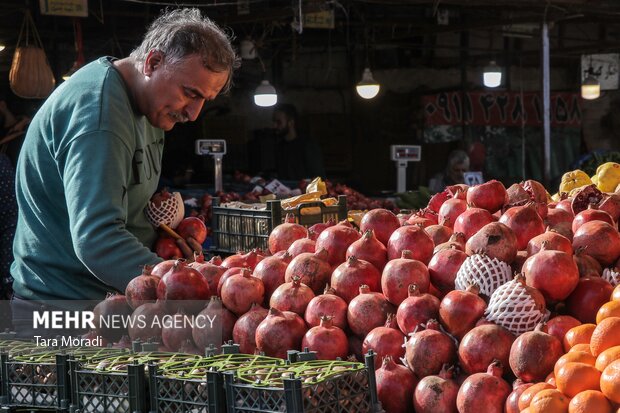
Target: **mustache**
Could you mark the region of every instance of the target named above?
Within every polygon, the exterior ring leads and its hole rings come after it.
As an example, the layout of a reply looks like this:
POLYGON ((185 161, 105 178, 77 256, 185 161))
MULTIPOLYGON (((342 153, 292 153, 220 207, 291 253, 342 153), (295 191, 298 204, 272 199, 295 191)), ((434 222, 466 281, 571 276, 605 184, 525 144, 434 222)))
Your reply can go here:
POLYGON ((169 115, 174 118, 177 122, 184 123, 190 120, 189 119, 186 115, 180 113, 174 112, 170 112, 169 115))

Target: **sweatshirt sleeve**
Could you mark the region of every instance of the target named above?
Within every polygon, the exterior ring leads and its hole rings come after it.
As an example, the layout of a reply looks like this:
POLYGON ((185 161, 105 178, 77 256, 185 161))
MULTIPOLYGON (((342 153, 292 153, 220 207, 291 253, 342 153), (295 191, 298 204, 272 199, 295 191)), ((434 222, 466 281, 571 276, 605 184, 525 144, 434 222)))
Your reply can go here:
POLYGON ((106 284, 122 292, 130 279, 134 277, 138 268, 146 264, 155 264, 162 261, 126 229, 128 200, 127 191, 131 181, 131 170, 133 151, 117 136, 109 132, 96 131, 76 137, 57 158, 59 172, 62 176, 73 247, 77 257, 93 275, 106 284))

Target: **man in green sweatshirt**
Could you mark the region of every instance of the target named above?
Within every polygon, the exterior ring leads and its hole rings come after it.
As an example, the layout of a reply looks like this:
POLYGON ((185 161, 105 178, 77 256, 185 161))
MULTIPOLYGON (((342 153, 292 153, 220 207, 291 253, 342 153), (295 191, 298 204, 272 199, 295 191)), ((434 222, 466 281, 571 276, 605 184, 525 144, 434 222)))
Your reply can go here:
MULTIPOLYGON (((15 260, 10 271, 14 278, 15 304, 19 307, 29 300, 101 300, 111 291, 123 291, 130 279, 140 274, 140 266, 161 261, 150 249, 156 237, 156 231, 147 220, 144 210, 157 187, 160 174, 164 132, 172 129, 176 123, 196 120, 204 103, 230 87, 232 74, 239 62, 228 37, 216 24, 201 15, 198 9, 177 9, 163 14, 151 24, 141 44, 125 59, 103 57, 83 67, 53 92, 34 117, 26 135, 17 166, 16 186, 19 215, 14 244, 15 260)), ((20 321, 19 308, 14 317, 16 329, 20 321)))

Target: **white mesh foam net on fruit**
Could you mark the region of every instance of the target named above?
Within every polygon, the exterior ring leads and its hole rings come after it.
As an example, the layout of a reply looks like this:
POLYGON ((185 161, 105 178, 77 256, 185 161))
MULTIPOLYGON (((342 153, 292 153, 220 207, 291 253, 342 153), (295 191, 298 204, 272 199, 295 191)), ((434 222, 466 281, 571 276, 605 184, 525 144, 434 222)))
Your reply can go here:
POLYGON ((491 297, 485 313, 486 319, 504 327, 516 335, 534 330, 537 324, 548 319, 550 313, 545 308, 545 312, 541 312, 537 306, 536 302, 521 281, 515 279, 504 284, 495 290, 491 297))
POLYGON ((602 278, 609 282, 613 287, 615 287, 620 284, 620 273, 619 269, 614 267, 615 268, 606 268, 604 269, 602 274, 602 278))
POLYGON ((154 202, 149 202, 149 203, 146 209, 146 215, 149 221, 153 226, 158 227, 162 222, 173 229, 177 227, 184 217, 184 207, 183 200, 179 192, 173 192, 171 197, 162 201, 158 207, 154 202))
POLYGON ((499 287, 512 279, 512 271, 510 265, 496 258, 492 258, 485 254, 474 254, 467 258, 460 267, 455 278, 455 289, 460 290, 465 290, 471 285, 478 285, 480 293, 490 297, 495 290, 499 287))

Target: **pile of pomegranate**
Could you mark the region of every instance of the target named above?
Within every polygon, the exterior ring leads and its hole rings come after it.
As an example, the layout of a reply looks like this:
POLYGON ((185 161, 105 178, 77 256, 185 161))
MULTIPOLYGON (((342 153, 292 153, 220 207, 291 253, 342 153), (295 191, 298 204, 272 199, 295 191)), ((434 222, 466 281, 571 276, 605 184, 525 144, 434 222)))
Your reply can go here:
MULTIPOLYGON (((520 412, 532 401, 521 402, 521 394, 534 383, 545 382, 554 388, 552 373, 557 360, 568 350, 562 345, 568 329, 595 322, 599 310, 609 299, 619 280, 620 236, 618 229, 620 195, 586 187, 572 198, 550 203, 542 184, 530 180, 508 187, 495 180, 476 186, 454 185, 432 197, 427 207, 408 215, 397 215, 381 207, 365 213, 358 230, 347 221, 320 223, 306 229, 289 217, 269 235, 269 251, 240 252, 225 259, 216 256, 207 262, 200 254, 192 264, 170 259, 134 278, 123 295, 110 296, 98 311, 155 314, 165 313, 218 314, 223 340, 239 342, 242 352, 285 358, 287 350, 309 348, 322 359, 357 357, 359 361, 371 348, 375 353, 378 396, 387 412, 520 412), (185 299, 206 304, 203 308, 181 304, 185 299)), ((163 348, 197 352, 209 341, 201 329, 162 331, 128 331, 130 338, 158 340, 163 348)), ((121 337, 105 337, 112 342, 121 337)))

